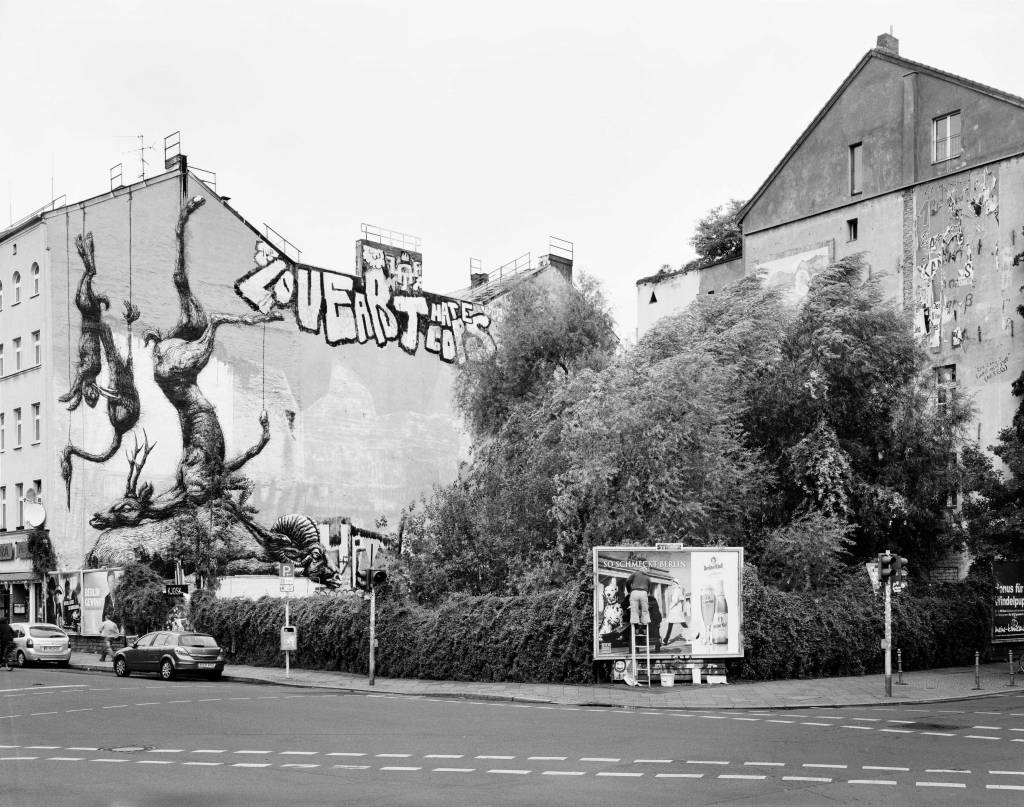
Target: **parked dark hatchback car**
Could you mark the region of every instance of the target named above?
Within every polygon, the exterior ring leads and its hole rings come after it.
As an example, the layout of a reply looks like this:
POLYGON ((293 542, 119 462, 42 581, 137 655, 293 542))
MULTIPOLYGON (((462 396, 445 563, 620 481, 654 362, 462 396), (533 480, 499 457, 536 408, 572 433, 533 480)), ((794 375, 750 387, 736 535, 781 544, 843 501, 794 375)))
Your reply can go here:
POLYGON ((144 635, 127 647, 116 652, 113 665, 115 674, 119 677, 125 677, 134 672, 156 672, 165 680, 170 680, 181 674, 202 675, 211 679, 221 678, 224 667, 224 652, 211 635, 193 632, 158 631, 144 635))

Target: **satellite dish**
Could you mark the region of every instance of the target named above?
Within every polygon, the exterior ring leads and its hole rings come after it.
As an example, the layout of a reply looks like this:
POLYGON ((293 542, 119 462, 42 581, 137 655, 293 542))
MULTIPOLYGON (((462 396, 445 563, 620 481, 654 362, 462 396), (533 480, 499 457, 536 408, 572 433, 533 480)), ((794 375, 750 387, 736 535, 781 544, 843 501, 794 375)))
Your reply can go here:
POLYGON ((46 511, 42 504, 36 501, 26 501, 24 504, 24 520, 30 527, 35 528, 39 527, 46 521, 46 511))

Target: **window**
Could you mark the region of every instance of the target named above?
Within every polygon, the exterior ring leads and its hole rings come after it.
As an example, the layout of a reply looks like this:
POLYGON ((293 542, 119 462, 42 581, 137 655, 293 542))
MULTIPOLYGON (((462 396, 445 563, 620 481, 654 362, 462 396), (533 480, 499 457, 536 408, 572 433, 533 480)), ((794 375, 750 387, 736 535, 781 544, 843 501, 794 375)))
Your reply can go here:
POLYGON ((41 436, 41 422, 40 403, 35 403, 31 406, 33 426, 33 443, 37 443, 40 442, 41 436))
POLYGON ((0 283, 0 310, 2 310, 3 306, 3 285, 1 281, 0 283))
POLYGON ((653 290, 650 298, 649 303, 650 304, 654 304, 658 302, 656 295, 656 294, 653 290))
POLYGON ((0 377, 2 377, 4 373, 4 348, 3 344, 0 344, 0 377))
POLYGON ((35 366, 41 365, 41 344, 40 331, 31 332, 32 334, 34 361, 35 366))
POLYGON ((940 409, 944 408, 951 399, 951 391, 956 385, 956 364, 935 367, 937 391, 937 402, 940 409))
POLYGON ((23 518, 24 514, 24 509, 23 484, 19 483, 15 485, 15 494, 17 511, 16 529, 22 529, 24 522, 23 518))
POLYGON ((32 292, 32 296, 38 296, 40 292, 40 269, 37 263, 33 263, 31 269, 32 292))
POLYGON ((19 336, 13 340, 14 357, 15 363, 14 371, 17 372, 22 369, 21 352, 21 338, 19 336))
POLYGON ((20 407, 13 410, 14 418, 14 434, 15 440, 14 447, 19 449, 22 445, 22 411, 20 407))
POLYGON ((954 112, 933 120, 933 162, 940 162, 958 157, 961 152, 961 112, 954 112))
POLYGON ((21 289, 21 274, 17 271, 13 273, 12 281, 13 287, 13 304, 16 304, 20 303, 21 289))
POLYGON ((858 194, 862 192, 862 173, 863 169, 862 150, 862 144, 859 143, 849 146, 850 158, 850 193, 854 195, 858 194))
POLYGON ((858 218, 854 218, 847 221, 847 241, 852 242, 858 239, 858 218))
POLYGON ((0 486, 0 531, 6 531, 7 528, 6 523, 6 513, 7 509, 6 492, 6 486, 0 486))
POLYGON ((33 481, 37 499, 41 500, 42 496, 42 479, 38 479, 33 481))
POLYGON ((5 417, 4 413, 0 412, 0 452, 4 451, 6 447, 5 442, 5 417))

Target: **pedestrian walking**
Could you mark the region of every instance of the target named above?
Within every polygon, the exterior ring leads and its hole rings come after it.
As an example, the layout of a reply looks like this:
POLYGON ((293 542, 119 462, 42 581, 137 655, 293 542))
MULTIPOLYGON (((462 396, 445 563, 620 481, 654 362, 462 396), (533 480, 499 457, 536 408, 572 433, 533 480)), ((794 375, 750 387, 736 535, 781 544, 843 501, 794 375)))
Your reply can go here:
POLYGON ((108 655, 112 661, 114 654, 111 644, 111 640, 119 636, 120 632, 118 626, 108 617, 102 621, 100 629, 103 645, 99 657, 100 662, 105 661, 108 655))
POLYGON ((0 619, 0 663, 4 664, 9 672, 12 670, 10 659, 11 654, 13 650, 15 634, 5 616, 0 619))

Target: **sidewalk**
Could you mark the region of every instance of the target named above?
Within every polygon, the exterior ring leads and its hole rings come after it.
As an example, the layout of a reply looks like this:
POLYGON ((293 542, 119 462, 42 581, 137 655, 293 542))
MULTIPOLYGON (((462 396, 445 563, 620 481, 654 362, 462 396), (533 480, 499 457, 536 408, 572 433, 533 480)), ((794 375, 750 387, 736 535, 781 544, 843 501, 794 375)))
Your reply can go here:
MULTIPOLYGON (((325 688, 354 692, 589 706, 702 709, 757 709, 924 703, 1024 692, 1024 674, 1016 675, 1016 688, 1009 687, 1009 668, 1006 662, 981 666, 981 690, 976 690, 973 667, 951 668, 904 673, 902 687, 894 678, 892 698, 884 697, 884 676, 878 675, 757 682, 742 681, 724 685, 677 685, 672 687, 630 688, 624 685, 579 685, 469 682, 376 678, 376 686, 370 687, 366 676, 333 671, 293 669, 287 678, 284 669, 230 664, 226 668, 223 680, 325 688)), ((75 669, 113 671, 110 662, 99 663, 97 654, 73 652, 70 666, 75 669)))

